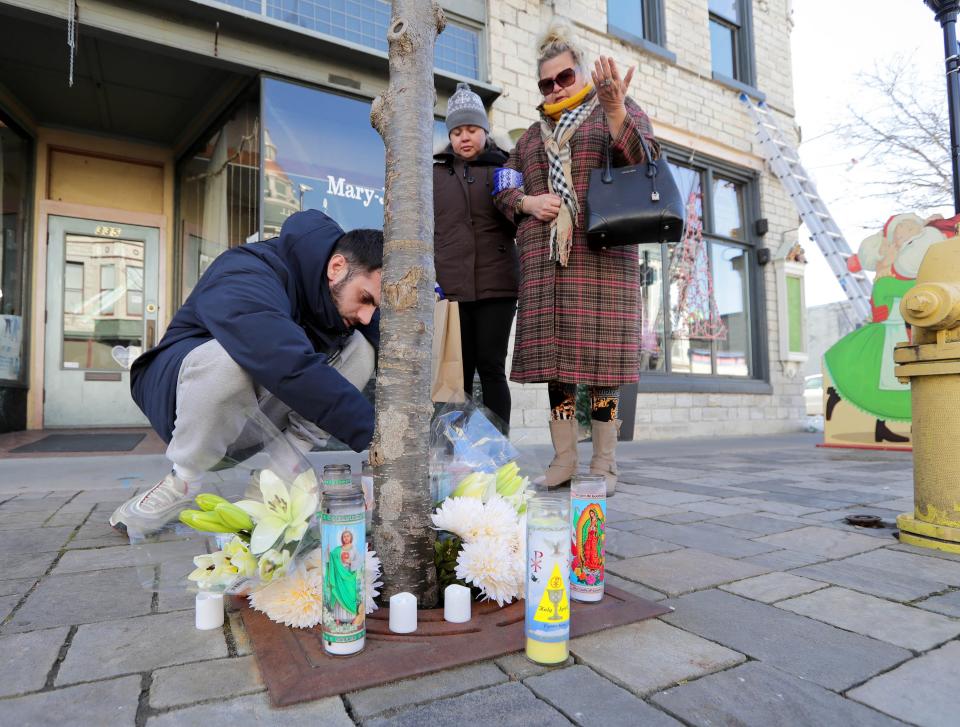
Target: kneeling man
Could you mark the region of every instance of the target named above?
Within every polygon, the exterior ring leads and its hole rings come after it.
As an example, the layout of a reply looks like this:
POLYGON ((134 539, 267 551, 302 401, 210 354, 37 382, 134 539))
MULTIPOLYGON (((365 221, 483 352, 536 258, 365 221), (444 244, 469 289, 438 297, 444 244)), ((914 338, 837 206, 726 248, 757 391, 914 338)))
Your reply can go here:
POLYGON ((239 459, 255 450, 259 440, 244 433, 248 412, 258 407, 299 451, 306 452, 331 434, 359 452, 371 444, 374 426, 374 410, 361 391, 373 373, 378 335, 383 236, 378 230, 355 230, 345 233, 330 217, 312 209, 289 216, 277 238, 228 250, 212 263, 171 322, 159 345, 140 356, 131 367, 132 396, 167 445, 166 455, 173 464, 172 472, 145 493, 126 502, 113 513, 109 523, 119 530, 154 531, 176 516, 191 497, 194 484, 226 458, 239 459))

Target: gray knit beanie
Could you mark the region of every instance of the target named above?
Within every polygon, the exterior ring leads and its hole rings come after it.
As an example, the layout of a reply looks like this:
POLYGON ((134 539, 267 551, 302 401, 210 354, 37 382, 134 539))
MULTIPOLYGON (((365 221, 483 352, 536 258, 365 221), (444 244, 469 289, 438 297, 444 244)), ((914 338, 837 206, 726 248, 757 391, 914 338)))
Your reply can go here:
POLYGON ((457 84, 456 92, 450 97, 447 108, 446 125, 449 132, 458 126, 471 125, 479 127, 489 133, 489 126, 486 111, 479 96, 473 92, 468 84, 462 82, 457 84))

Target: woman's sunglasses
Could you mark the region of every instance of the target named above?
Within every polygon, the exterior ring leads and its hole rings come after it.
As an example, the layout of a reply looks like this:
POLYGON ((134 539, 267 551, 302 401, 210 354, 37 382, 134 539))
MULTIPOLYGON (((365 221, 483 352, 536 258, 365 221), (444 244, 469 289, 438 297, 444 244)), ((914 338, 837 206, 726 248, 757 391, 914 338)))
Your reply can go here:
POLYGON ((543 96, 547 96, 555 90, 555 86, 562 88, 566 88, 574 84, 576 77, 576 71, 572 68, 568 68, 563 70, 553 78, 540 79, 538 82, 538 87, 543 96))

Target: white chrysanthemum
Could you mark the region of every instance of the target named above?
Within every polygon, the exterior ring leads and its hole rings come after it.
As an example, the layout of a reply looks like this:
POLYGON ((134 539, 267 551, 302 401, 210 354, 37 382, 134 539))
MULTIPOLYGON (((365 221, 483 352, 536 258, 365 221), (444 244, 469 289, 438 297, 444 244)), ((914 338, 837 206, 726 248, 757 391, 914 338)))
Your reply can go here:
POLYGON ((431 517, 437 529, 448 531, 460 537, 464 543, 473 542, 481 538, 505 539, 511 537, 517 522, 517 516, 513 507, 503 497, 495 496, 486 503, 476 499, 467 497, 447 499, 431 517))
POLYGON ((371 550, 369 544, 367 544, 365 563, 365 578, 366 582, 365 597, 366 613, 371 613, 379 608, 374 599, 379 595, 379 587, 383 585, 382 581, 378 580, 382 574, 381 561, 374 551, 371 550))
POLYGON ((303 565, 307 572, 312 574, 316 573, 317 577, 321 577, 323 566, 323 553, 321 547, 316 547, 308 552, 303 558, 303 565))
POLYGON ((308 572, 299 568, 278 579, 249 595, 249 602, 253 608, 264 613, 272 620, 285 625, 297 628, 310 628, 322 622, 322 583, 319 571, 308 572))
POLYGON ((496 601, 500 607, 520 597, 524 586, 523 559, 516 554, 511 546, 509 539, 485 537, 463 545, 457 559, 456 575, 460 579, 480 589, 486 599, 496 601))
POLYGON ((434 524, 438 529, 453 533, 462 539, 466 541, 466 533, 471 532, 484 517, 484 505, 479 499, 468 497, 450 497, 444 501, 431 517, 434 524))
POLYGON ((525 567, 526 555, 526 514, 519 516, 516 529, 509 542, 512 550, 516 553, 522 568, 525 567))

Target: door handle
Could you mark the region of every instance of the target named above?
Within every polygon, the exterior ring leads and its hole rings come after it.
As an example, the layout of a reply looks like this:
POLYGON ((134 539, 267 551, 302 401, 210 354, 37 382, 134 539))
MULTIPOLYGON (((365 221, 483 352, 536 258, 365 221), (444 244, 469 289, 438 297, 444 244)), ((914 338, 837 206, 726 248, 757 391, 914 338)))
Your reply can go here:
POLYGON ((149 318, 146 322, 146 344, 145 351, 153 348, 155 344, 156 328, 156 321, 149 318))

